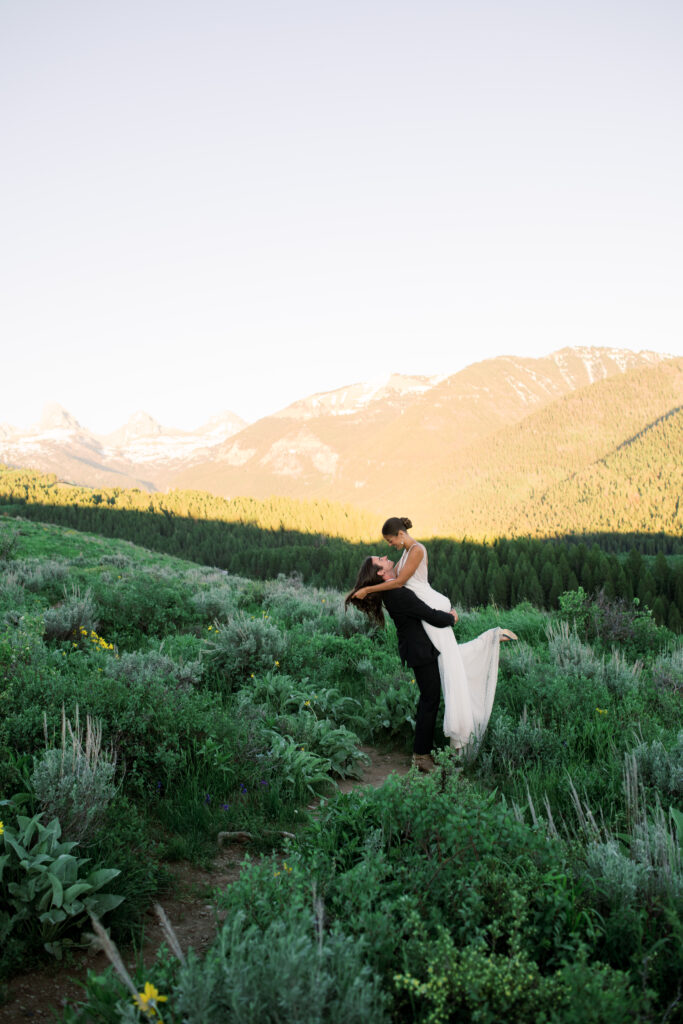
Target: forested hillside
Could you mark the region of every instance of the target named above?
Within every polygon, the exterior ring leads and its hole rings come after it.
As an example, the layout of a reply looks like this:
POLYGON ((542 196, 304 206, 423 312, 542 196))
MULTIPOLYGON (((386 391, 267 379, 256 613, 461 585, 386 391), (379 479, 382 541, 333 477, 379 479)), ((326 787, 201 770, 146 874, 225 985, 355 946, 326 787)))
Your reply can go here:
MULTIPOLYGON (((229 501, 199 492, 171 491, 167 496, 134 490, 97 491, 60 485, 52 478, 20 471, 0 471, 0 508, 33 519, 129 540, 146 547, 262 579, 295 573, 314 585, 351 589, 363 557, 386 549, 371 518, 353 509, 326 502, 298 502, 293 499, 236 499, 229 501)), ((504 539, 483 543, 468 539, 428 538, 418 530, 416 535, 428 542, 432 584, 458 603, 476 607, 492 601, 504 609, 525 600, 538 607, 557 608, 560 593, 582 587, 587 594, 602 591, 610 599, 619 598, 629 603, 635 598, 653 612, 656 620, 679 632, 683 618, 683 538, 665 534, 586 534, 547 541, 530 538, 504 539)))
POLYGON ((683 403, 683 360, 675 360, 600 381, 564 397, 513 426, 501 430, 454 458, 431 466, 421 499, 411 504, 410 518, 431 514, 438 518, 434 533, 450 536, 466 533, 474 538, 528 535, 542 537, 597 531, 683 534, 683 510, 675 500, 683 491, 683 438, 680 427, 680 410, 683 403))

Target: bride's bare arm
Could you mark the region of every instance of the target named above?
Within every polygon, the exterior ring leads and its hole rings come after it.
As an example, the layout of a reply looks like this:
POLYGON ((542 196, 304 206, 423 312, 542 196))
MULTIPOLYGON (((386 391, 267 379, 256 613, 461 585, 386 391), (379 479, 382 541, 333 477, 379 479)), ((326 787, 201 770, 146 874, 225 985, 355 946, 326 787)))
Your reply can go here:
POLYGON ((424 551, 418 544, 414 544, 410 550, 408 556, 397 577, 392 580, 387 580, 382 583, 360 589, 354 596, 358 597, 361 601, 368 594, 401 588, 412 576, 420 563, 424 557, 424 551))

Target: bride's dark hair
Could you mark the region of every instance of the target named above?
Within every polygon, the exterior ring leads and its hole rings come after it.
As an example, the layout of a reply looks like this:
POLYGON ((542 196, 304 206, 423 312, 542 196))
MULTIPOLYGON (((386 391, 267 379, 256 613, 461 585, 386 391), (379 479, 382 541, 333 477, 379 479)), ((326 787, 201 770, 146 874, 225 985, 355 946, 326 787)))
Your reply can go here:
POLYGON ((362 601, 353 596, 359 589, 379 584, 384 581, 377 571, 377 566, 373 563, 372 556, 368 556, 363 562, 358 573, 354 587, 345 600, 345 611, 351 603, 363 612, 377 625, 383 627, 385 623, 381 595, 377 593, 368 594, 362 601))
POLYGON ((411 520, 406 517, 392 517, 387 519, 382 528, 382 536, 384 537, 388 536, 393 537, 398 535, 399 531, 407 531, 412 528, 413 525, 411 520))

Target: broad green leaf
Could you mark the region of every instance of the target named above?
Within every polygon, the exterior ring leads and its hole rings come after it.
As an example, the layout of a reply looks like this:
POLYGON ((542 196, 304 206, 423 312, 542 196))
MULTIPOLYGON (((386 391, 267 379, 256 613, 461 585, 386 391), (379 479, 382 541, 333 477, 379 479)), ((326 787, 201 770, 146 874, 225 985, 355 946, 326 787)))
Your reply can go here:
POLYGON ((99 916, 104 914, 116 908, 124 901, 125 897, 118 895, 103 893, 98 893, 91 896, 87 896, 83 901, 89 912, 99 916))
POLYGON ((25 860, 28 856, 28 851, 23 848, 14 838, 7 828, 4 833, 5 846, 10 848, 15 854, 20 861, 25 860))
POLYGON ((75 857, 67 852, 57 857, 52 864, 51 871, 61 880, 63 884, 71 884, 76 882, 78 873, 78 863, 75 857))
POLYGON ((85 879, 91 885, 94 890, 100 889, 104 885, 120 874, 120 870, 116 869, 102 868, 91 872, 85 879))
POLYGON ((52 902, 53 907, 59 908, 63 905, 64 893, 62 882, 51 870, 48 875, 52 888, 53 895, 52 902))
POLYGON ((89 882, 77 882, 64 891, 63 905, 67 906, 83 894, 90 891, 92 887, 89 882))
POLYGON ((54 926, 61 924, 66 920, 67 916, 63 909, 53 908, 39 915, 38 918, 41 924, 48 924, 54 926))

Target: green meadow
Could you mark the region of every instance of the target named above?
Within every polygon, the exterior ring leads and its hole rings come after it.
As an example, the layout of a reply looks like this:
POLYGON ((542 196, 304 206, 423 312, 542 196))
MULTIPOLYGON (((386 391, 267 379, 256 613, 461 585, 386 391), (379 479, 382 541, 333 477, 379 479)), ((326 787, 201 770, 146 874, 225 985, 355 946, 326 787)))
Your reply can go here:
POLYGON ((464 642, 496 624, 512 628, 520 641, 503 646, 495 708, 479 751, 458 762, 437 730, 439 769, 430 776, 391 776, 381 788, 338 793, 337 780, 362 776, 364 745, 409 751, 417 693, 410 672, 399 664, 393 626, 376 632, 355 609, 346 615, 341 591, 305 583, 296 571, 255 580, 117 540, 6 514, 0 527, 0 979, 53 957, 76 963, 95 915, 121 950, 139 941, 145 911, 172 883, 169 866, 176 861, 212 862, 222 833, 248 831, 253 838, 238 880, 214 895, 218 934, 207 952, 162 947, 154 966, 127 979, 113 968, 89 978, 81 1003, 60 1011, 63 1024, 162 1020, 165 1024, 243 1022, 361 1022, 615 1024, 681 1020, 683 1004, 683 874, 681 860, 683 829, 683 641, 640 602, 568 588, 547 611, 525 600, 508 608, 459 606, 458 639, 464 642))

